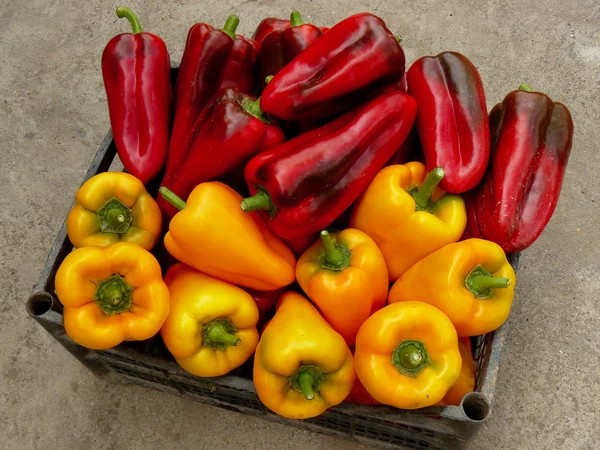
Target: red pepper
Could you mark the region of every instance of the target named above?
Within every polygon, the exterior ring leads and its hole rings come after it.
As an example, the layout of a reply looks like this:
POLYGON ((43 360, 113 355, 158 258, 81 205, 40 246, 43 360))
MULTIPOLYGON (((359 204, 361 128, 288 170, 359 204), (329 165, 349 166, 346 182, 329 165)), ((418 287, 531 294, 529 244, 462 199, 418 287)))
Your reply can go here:
POLYGON ((266 85, 265 80, 266 77, 275 75, 293 59, 304 50, 318 38, 322 35, 321 29, 314 25, 304 23, 299 12, 294 10, 290 17, 290 26, 283 30, 274 31, 264 38, 262 43, 260 55, 261 75, 261 85, 263 89, 266 85))
POLYGON ((216 29, 210 25, 199 22, 190 28, 177 79, 175 91, 175 114, 167 164, 167 171, 181 158, 183 142, 207 102, 221 89, 230 87, 235 88, 245 94, 251 94, 255 88, 258 59, 258 45, 253 41, 234 34, 240 20, 235 16, 229 16, 222 30, 216 29))
MULTIPOLYGON (((162 185, 167 187, 181 198, 185 200, 196 185, 222 176, 244 163, 253 156, 284 141, 285 137, 279 127, 271 122, 260 110, 257 100, 250 96, 243 94, 235 88, 227 88, 218 92, 208 104, 197 119, 181 147, 181 159, 166 172, 162 185)), ((157 202, 167 217, 172 217, 178 211, 160 196, 157 202)))
POLYGON ((348 110, 399 82, 404 72, 405 64, 404 52, 393 34, 387 29, 383 20, 369 13, 361 13, 352 16, 338 23, 284 67, 268 84, 261 97, 261 108, 266 112, 285 120, 295 120, 324 117, 348 110))
POLYGON ((365 405, 379 405, 380 403, 372 397, 357 377, 356 377, 350 393, 344 402, 348 402, 365 405))
POLYGON ((269 211, 271 218, 268 222, 272 230, 284 239, 293 239, 315 233, 326 228, 354 202, 406 138, 414 122, 417 105, 412 97, 395 90, 391 90, 358 107, 322 127, 297 137, 256 156, 246 166, 245 179, 253 196, 242 201, 241 208, 246 211, 263 210, 269 211))
POLYGON ((259 319, 257 327, 260 331, 273 316, 275 311, 275 305, 278 300, 285 291, 285 288, 268 291, 260 291, 248 288, 242 288, 252 296, 256 303, 259 311, 259 319))
POLYGON ((102 57, 102 73, 107 96, 110 120, 114 139, 119 156, 126 170, 146 184, 160 172, 164 165, 167 154, 171 102, 170 59, 166 45, 162 39, 154 34, 143 32, 138 18, 128 7, 117 7, 118 18, 128 18, 134 32, 116 35, 105 47, 102 57))
POLYGON ((476 238, 483 239, 479 227, 477 220, 475 206, 475 199, 473 195, 474 191, 469 191, 462 194, 465 204, 467 219, 467 224, 464 232, 460 239, 461 241, 467 239, 476 238))
POLYGON ((510 92, 501 103, 497 104, 490 113, 490 125, 492 137, 492 160, 484 181, 475 194, 477 220, 482 236, 498 244, 508 253, 520 252, 530 246, 542 232, 553 214, 559 197, 566 167, 572 146, 573 124, 569 110, 562 104, 553 102, 547 95, 539 92, 530 92, 531 88, 523 84, 520 89, 510 92))
POLYGON ((490 137, 485 96, 481 78, 475 66, 463 55, 453 52, 445 52, 433 57, 424 57, 414 62, 407 73, 408 93, 416 99, 419 106, 417 117, 417 125, 429 171, 441 166, 446 171, 446 175, 440 184, 441 189, 453 193, 462 193, 474 188, 481 180, 488 164, 490 151, 490 137))
POLYGON ((265 38, 271 33, 277 31, 284 30, 290 27, 290 20, 281 19, 273 18, 264 18, 259 24, 252 37, 253 40, 256 41, 259 46, 261 46, 265 38))
POLYGON ((283 240, 290 249, 294 255, 298 258, 320 237, 315 234, 310 234, 308 235, 299 237, 299 238, 291 240, 283 240))

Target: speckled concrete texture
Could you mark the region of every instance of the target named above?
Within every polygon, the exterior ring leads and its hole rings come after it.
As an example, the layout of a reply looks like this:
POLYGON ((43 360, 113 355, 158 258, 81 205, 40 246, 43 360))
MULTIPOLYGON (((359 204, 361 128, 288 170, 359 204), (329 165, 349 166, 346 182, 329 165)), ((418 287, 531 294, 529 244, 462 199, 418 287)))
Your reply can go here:
MULTIPOLYGON (((593 449, 600 443, 600 351, 600 249, 599 242, 600 170, 600 4, 596 0, 498 1, 344 1, 270 0, 138 1, 130 1, 147 30, 160 34, 166 41, 174 61, 180 60, 188 27, 200 20, 220 25, 232 12, 241 16, 240 32, 249 35, 264 16, 286 16, 297 7, 306 19, 327 26, 352 13, 368 9, 384 18, 391 29, 403 36, 408 61, 445 50, 461 51, 477 65, 484 80, 489 108, 523 80, 569 106, 577 129, 560 203, 543 236, 522 255, 515 303, 501 365, 493 413, 474 441, 472 449, 593 449)), ((100 56, 105 43, 114 35, 129 28, 114 15, 114 2, 61 0, 4 0, 0 7, 0 185, 0 447, 10 449, 135 449, 240 448, 299 449, 364 448, 352 443, 256 419, 138 387, 114 385, 94 377, 27 315, 24 305, 85 172, 110 125, 100 69, 100 56)))

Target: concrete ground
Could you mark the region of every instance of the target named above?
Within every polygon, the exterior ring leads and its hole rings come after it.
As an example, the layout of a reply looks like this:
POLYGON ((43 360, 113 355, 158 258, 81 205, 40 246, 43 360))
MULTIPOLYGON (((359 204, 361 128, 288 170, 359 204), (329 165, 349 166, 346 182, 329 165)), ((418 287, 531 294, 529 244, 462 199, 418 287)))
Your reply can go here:
MULTIPOLYGON (((384 18, 391 29, 403 36, 408 61, 445 50, 463 51, 478 67, 484 80, 489 108, 524 81, 570 107, 575 123, 575 139, 559 205, 550 224, 537 242, 523 254, 508 339, 504 348, 493 413, 471 446, 475 449, 598 449, 600 406, 600 307, 600 250, 599 241, 600 171, 600 4, 595 0, 500 1, 426 0, 407 2, 355 0, 344 1, 273 0, 131 1, 147 30, 160 34, 166 41, 174 61, 180 60, 188 27, 198 20, 220 25, 232 12, 241 16, 240 32, 249 35, 263 16, 286 16, 297 7, 307 20, 328 26, 352 13, 368 9, 384 18)), ((59 0, 4 0, 0 9, 0 185, 3 189, 0 198, 0 447, 11 449, 54 448, 58 449, 241 448, 296 449, 360 448, 352 443, 283 426, 141 388, 113 385, 94 377, 27 315, 24 305, 59 228, 69 210, 75 192, 110 124, 100 69, 100 58, 104 45, 115 34, 128 30, 128 24, 114 16, 114 2, 59 0)))

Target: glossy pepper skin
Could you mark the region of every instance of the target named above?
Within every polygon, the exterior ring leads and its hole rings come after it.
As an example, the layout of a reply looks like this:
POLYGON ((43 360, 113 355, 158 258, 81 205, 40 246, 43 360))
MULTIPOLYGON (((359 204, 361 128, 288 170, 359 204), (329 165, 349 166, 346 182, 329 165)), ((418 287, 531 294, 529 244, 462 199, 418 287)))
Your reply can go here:
POLYGON ((461 359, 456 332, 450 320, 439 310, 428 304, 415 301, 390 304, 374 314, 365 322, 358 333, 355 354, 355 364, 356 372, 361 382, 374 399, 384 404, 404 409, 415 409, 433 405, 441 400, 458 379, 461 368, 461 359))
POLYGON ((406 138, 413 124, 416 112, 416 103, 411 97, 397 91, 389 91, 345 114, 324 126, 290 140, 256 156, 246 166, 245 175, 251 194, 259 194, 242 202, 242 208, 248 211, 263 209, 270 211, 269 225, 274 232, 285 239, 292 239, 318 232, 326 228, 354 202, 406 138))
POLYGON ((266 112, 285 120, 311 119, 330 116, 350 109, 399 82, 404 73, 405 65, 404 53, 395 36, 387 29, 383 20, 369 13, 360 13, 347 18, 334 26, 287 65, 268 83, 261 96, 261 108, 266 112))
POLYGON ((72 244, 75 248, 90 246, 106 246, 122 241, 136 243, 147 250, 151 250, 159 239, 162 229, 162 218, 159 207, 152 197, 146 190, 142 182, 132 175, 122 172, 105 172, 94 176, 84 183, 76 193, 75 204, 69 213, 66 221, 67 233, 72 244))
POLYGON ((273 32, 288 29, 291 23, 290 20, 286 19, 270 18, 265 18, 260 22, 255 31, 252 38, 260 47, 267 36, 273 32))
POLYGON ((569 110, 562 104, 553 102, 547 95, 539 92, 528 92, 525 84, 522 89, 510 92, 502 102, 493 108, 490 114, 493 154, 490 166, 483 183, 476 191, 476 217, 482 236, 497 243, 508 253, 517 253, 529 247, 541 233, 549 221, 556 207, 572 145, 573 123, 569 110))
POLYGON ((466 216, 464 202, 460 196, 447 194, 436 185, 444 175, 444 170, 436 169, 428 175, 424 165, 417 162, 410 162, 404 165, 395 165, 389 166, 380 171, 354 206, 349 226, 363 231, 375 241, 385 258, 390 281, 394 281, 413 265, 426 256, 447 244, 458 241, 466 227, 466 216))
POLYGON ((165 277, 171 300, 171 310, 161 330, 161 335, 166 346, 177 362, 187 372, 200 377, 212 377, 224 375, 246 362, 253 354, 259 338, 256 326, 259 316, 258 308, 250 295, 240 288, 202 273, 182 263, 178 263, 170 268, 165 277))
POLYGON ((467 240, 447 245, 423 258, 408 270, 398 279, 389 292, 388 302, 393 303, 417 300, 431 304, 445 313, 455 326, 459 336, 473 336, 480 335, 493 331, 502 325, 508 317, 513 300, 516 281, 515 273, 507 260, 503 250, 495 243, 480 239, 467 240))
POLYGON ((126 170, 146 184, 154 178, 164 167, 168 147, 171 103, 170 58, 166 45, 162 39, 154 34, 143 32, 139 20, 129 8, 117 7, 118 18, 126 17, 132 25, 133 33, 125 33, 115 36, 105 47, 102 57, 102 73, 107 96, 110 120, 114 139, 119 156, 126 170))
POLYGON ((296 260, 291 252, 280 239, 271 232, 257 214, 244 214, 239 207, 241 196, 228 186, 218 182, 208 182, 198 185, 190 194, 187 205, 167 190, 161 187, 161 195, 169 197, 182 210, 170 221, 169 230, 164 239, 165 246, 169 253, 178 260, 205 273, 231 283, 259 290, 273 290, 289 285, 294 281, 296 260))
POLYGON ((223 29, 217 29, 205 23, 198 23, 192 26, 189 31, 177 78, 175 92, 175 114, 168 155, 167 166, 168 171, 181 160, 181 153, 185 151, 182 147, 183 143, 204 107, 216 93, 225 88, 234 88, 245 94, 252 94, 256 82, 258 59, 258 47, 256 42, 234 34, 240 19, 230 15, 223 29))
POLYGON ((296 268, 296 278, 302 289, 318 308, 327 321, 346 341, 347 345, 354 345, 358 329, 370 315, 385 306, 388 290, 388 276, 384 258, 374 241, 362 231, 354 229, 347 229, 330 235, 326 230, 321 233, 321 239, 314 243, 299 259, 296 268))
POLYGON ((436 404, 443 406, 449 405, 459 406, 464 396, 469 393, 475 391, 476 377, 476 364, 470 351, 468 346, 459 338, 459 349, 462 361, 460 374, 456 382, 448 391, 442 400, 436 404))
POLYGON ((477 221, 475 199, 474 195, 475 191, 471 191, 461 194, 465 202, 465 205, 467 217, 467 224, 464 232, 460 240, 464 240, 474 238, 482 239, 483 238, 477 221))
POLYGON ((304 23, 298 11, 293 11, 290 17, 290 26, 282 30, 273 31, 267 36, 263 40, 260 53, 260 59, 261 73, 260 82, 263 89, 266 85, 265 78, 269 76, 273 76, 280 72, 285 66, 321 36, 322 32, 320 28, 312 24, 304 23))
MULTIPOLYGON (((162 185, 168 188, 185 200, 193 189, 202 182, 211 181, 232 171, 244 164, 253 156, 284 141, 285 136, 278 125, 272 123, 260 110, 255 98, 244 94, 233 88, 227 88, 220 91, 208 104, 197 119, 181 147, 180 160, 166 172, 162 185)), ((178 211, 159 197, 158 204, 167 217, 172 218, 178 211)))
POLYGON ((490 153, 490 135, 484 90, 480 75, 475 67, 464 55, 454 52, 443 52, 436 56, 421 58, 413 63, 407 73, 408 93, 415 98, 419 106, 417 117, 417 125, 429 171, 441 166, 448 174, 440 185, 442 189, 455 194, 465 192, 475 187, 481 180, 486 170, 490 153))
POLYGON ((133 341, 149 339, 157 333, 165 321, 170 309, 169 292, 163 280, 159 263, 148 251, 135 244, 127 242, 121 242, 105 247, 86 247, 75 250, 66 257, 56 273, 55 284, 56 293, 64 308, 64 326, 69 336, 77 343, 87 348, 99 350, 112 348, 124 341, 133 341))
POLYGON ((275 316, 266 326, 256 350, 254 362, 253 379, 259 399, 272 411, 284 417, 292 419, 304 419, 318 416, 327 409, 340 403, 346 398, 352 387, 355 377, 352 354, 342 337, 331 328, 306 298, 296 292, 287 292, 280 298, 275 316))

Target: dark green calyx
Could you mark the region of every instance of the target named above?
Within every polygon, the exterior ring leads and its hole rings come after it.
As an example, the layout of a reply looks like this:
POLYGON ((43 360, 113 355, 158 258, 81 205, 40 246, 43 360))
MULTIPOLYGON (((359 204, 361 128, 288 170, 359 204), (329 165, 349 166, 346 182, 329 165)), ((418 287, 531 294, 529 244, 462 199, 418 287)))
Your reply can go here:
POLYGON ((331 237, 328 231, 324 230, 320 233, 322 242, 324 247, 324 251, 319 258, 321 266, 324 269, 335 271, 342 271, 349 265, 352 255, 351 250, 342 244, 335 242, 331 237))
POLYGON ((127 311, 131 308, 133 287, 129 285, 121 275, 116 274, 99 282, 94 295, 94 301, 106 315, 110 315, 122 313, 127 311))
POLYGON ((118 6, 116 10, 117 16, 120 18, 125 18, 131 23, 133 35, 142 32, 142 27, 140 22, 138 18, 134 12, 130 8, 122 6, 118 6))
POLYGON ((123 234, 128 231, 132 221, 132 210, 114 196, 104 204, 101 208, 96 211, 99 220, 100 226, 102 232, 119 234, 123 234))
POLYGON ((302 393, 307 400, 311 400, 314 398, 315 392, 319 392, 322 384, 326 379, 318 367, 314 365, 308 365, 302 364, 292 376, 288 378, 290 384, 295 391, 302 393))
POLYGON ((510 280, 503 277, 496 277, 480 265, 477 265, 468 275, 465 280, 465 285, 474 296, 479 299, 490 299, 493 295, 492 289, 503 288, 508 288, 510 285, 510 280))
POLYGON ((533 88, 529 85, 526 83, 521 83, 518 89, 524 91, 529 92, 533 92, 533 88))
POLYGON ((245 212, 252 212, 262 210, 267 211, 271 217, 275 216, 277 210, 271 199, 269 194, 263 189, 258 188, 256 194, 251 197, 246 198, 242 200, 240 204, 240 208, 245 212))
POLYGON ((202 333, 202 345, 205 347, 221 350, 225 350, 229 346, 235 346, 241 341, 235 334, 238 330, 229 319, 220 318, 212 321, 204 325, 202 333))
POLYGON ((432 170, 426 177, 420 187, 416 186, 410 188, 407 191, 413 198, 415 202, 415 207, 416 211, 421 211, 432 212, 435 208, 435 203, 432 199, 432 195, 435 189, 445 176, 445 170, 439 167, 432 170))
POLYGON ((253 101, 248 97, 244 97, 243 102, 242 100, 241 105, 244 109, 247 112, 251 115, 262 121, 263 123, 270 124, 272 123, 267 114, 262 111, 260 107, 260 98, 254 101, 253 101))
POLYGON ((290 27, 294 27, 299 26, 304 24, 304 21, 303 21, 300 13, 296 10, 291 13, 290 18, 290 27))
POLYGON ((417 377, 431 362, 427 351, 423 342, 415 340, 403 340, 394 350, 392 354, 392 365, 403 374, 412 377, 417 377))
POLYGON ((238 17, 234 15, 230 15, 227 19, 222 31, 229 35, 232 39, 236 40, 236 30, 238 26, 240 21, 238 17))

